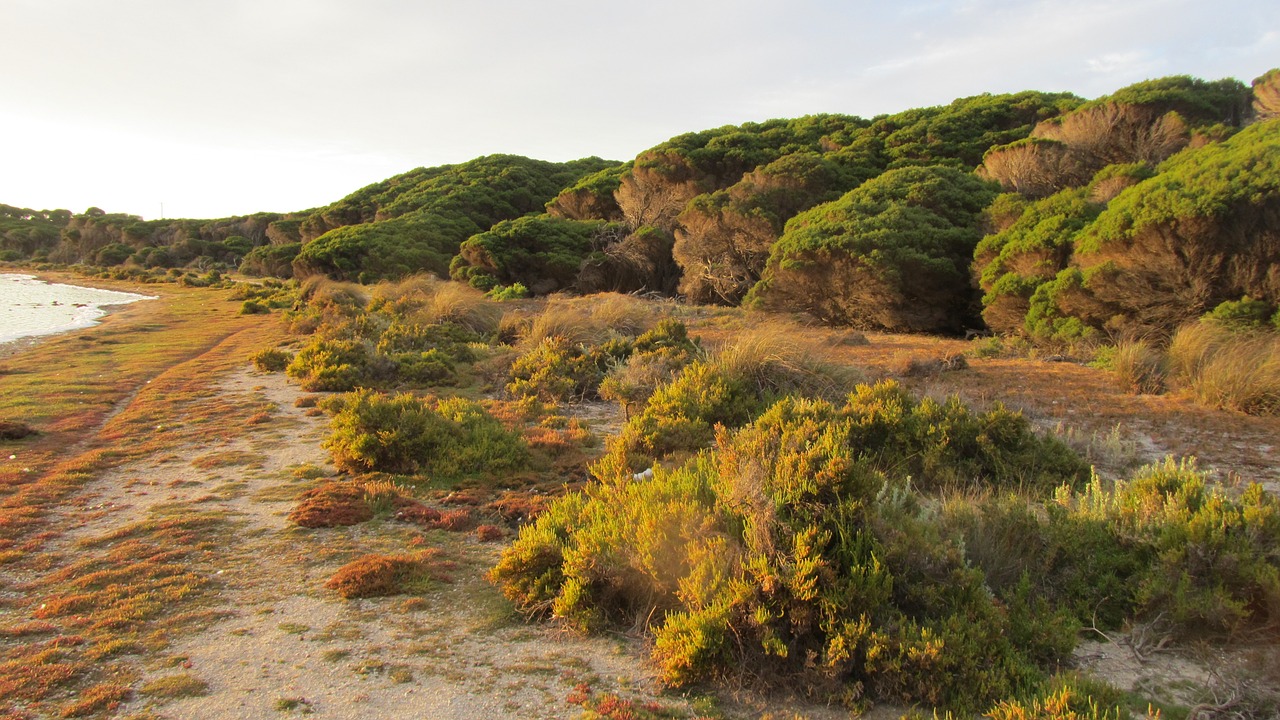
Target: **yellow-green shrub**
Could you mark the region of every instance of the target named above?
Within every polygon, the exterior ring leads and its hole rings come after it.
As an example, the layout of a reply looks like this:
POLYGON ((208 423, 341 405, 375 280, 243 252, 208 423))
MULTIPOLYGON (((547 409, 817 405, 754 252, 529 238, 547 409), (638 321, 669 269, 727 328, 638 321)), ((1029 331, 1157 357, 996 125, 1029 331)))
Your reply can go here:
POLYGON ((334 392, 349 391, 357 387, 368 384, 371 380, 370 354, 363 343, 357 340, 333 340, 317 337, 296 354, 286 369, 288 376, 299 380, 302 388, 309 392, 334 392))
POLYGON ((580 346, 572 344, 562 337, 549 337, 515 359, 509 371, 510 380, 505 389, 511 395, 517 397, 534 397, 547 402, 578 400, 595 393, 603 374, 593 357, 580 346))
MULTIPOLYGON (((954 407, 941 425, 932 406, 914 402, 894 384, 859 389, 842 408, 824 400, 783 398, 742 430, 712 429, 714 448, 673 469, 656 466, 651 481, 633 477, 624 453, 612 452, 592 467, 598 481, 556 502, 506 551, 490 576, 519 607, 588 629, 648 622, 654 637, 654 657, 667 683, 680 684, 711 678, 744 665, 763 677, 787 678, 815 692, 850 698, 866 690, 878 697, 974 710, 1035 685, 1042 676, 1035 664, 1061 660, 1075 638, 1016 631, 1011 613, 994 603, 981 570, 967 564, 962 544, 914 501, 905 474, 926 466, 938 477, 975 473, 971 482, 1030 482, 1025 467, 1040 468, 1055 483, 1079 470, 1048 450, 1048 460, 1032 463, 1034 451, 1047 452, 1017 416, 967 417, 954 407), (956 455, 941 449, 965 434, 956 455), (978 460, 960 456, 972 445, 978 460)), ((759 402, 744 382, 736 392, 706 363, 694 363, 677 382, 657 392, 647 408, 670 408, 648 416, 657 423, 670 416, 693 428, 691 415, 734 408, 734 399, 759 402)), ((1024 601, 1018 622, 1033 626, 1047 611, 1024 601)))
POLYGON ((323 443, 340 469, 356 472, 376 471, 405 474, 418 473, 448 478, 470 475, 491 475, 524 468, 529 461, 527 446, 519 436, 508 430, 477 403, 460 397, 428 402, 407 394, 389 396, 367 390, 327 399, 325 408, 334 413, 332 424, 333 433, 323 443))
POLYGON ((257 370, 264 372, 277 372, 285 370, 293 359, 293 355, 286 351, 275 348, 264 348, 253 355, 251 359, 257 370))
POLYGON ((1061 489, 1056 501, 1076 517, 1103 523, 1120 542, 1138 547, 1151 562, 1136 572, 1131 582, 1135 610, 1147 617, 1163 616, 1183 633, 1205 632, 1233 634, 1246 628, 1266 626, 1280 618, 1280 502, 1256 484, 1248 487, 1238 500, 1230 498, 1217 486, 1208 485, 1206 475, 1191 461, 1176 463, 1172 459, 1141 469, 1130 481, 1119 481, 1109 490, 1096 480, 1079 493, 1061 489))

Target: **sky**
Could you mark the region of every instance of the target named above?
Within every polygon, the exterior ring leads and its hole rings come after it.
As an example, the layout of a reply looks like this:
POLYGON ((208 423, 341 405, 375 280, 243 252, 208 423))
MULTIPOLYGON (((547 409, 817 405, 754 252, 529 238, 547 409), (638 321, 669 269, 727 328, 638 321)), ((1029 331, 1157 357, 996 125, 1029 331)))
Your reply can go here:
POLYGON ((0 0, 0 138, 0 203, 35 209, 97 207, 146 217, 212 218, 263 211, 286 212, 326 205, 370 183, 419 167, 461 162, 485 154, 508 153, 559 161, 594 155, 622 161, 677 134, 730 124, 820 113, 843 113, 872 117, 986 92, 1067 91, 1091 99, 1141 80, 1171 75, 1249 80, 1280 64, 1280 3, 1273 0, 913 0, 894 2, 850 0, 170 0, 0 0))

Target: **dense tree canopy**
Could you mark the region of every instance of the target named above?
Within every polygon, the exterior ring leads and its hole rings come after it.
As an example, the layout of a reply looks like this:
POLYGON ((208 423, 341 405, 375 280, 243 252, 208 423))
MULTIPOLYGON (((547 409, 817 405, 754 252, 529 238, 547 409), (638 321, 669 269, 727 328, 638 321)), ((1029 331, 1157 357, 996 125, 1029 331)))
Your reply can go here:
POLYGON ((538 212, 565 187, 588 175, 616 165, 595 157, 566 163, 553 163, 506 155, 492 155, 457 165, 418 169, 367 187, 308 217, 299 228, 305 243, 294 267, 304 273, 322 272, 346 279, 371 280, 426 270, 444 274, 462 242, 502 221, 538 212))
POLYGON ((537 295, 574 287, 583 260, 602 242, 601 238, 613 225, 599 220, 577 221, 546 215, 524 217, 499 223, 486 232, 474 235, 464 242, 451 268, 452 276, 486 290, 495 285, 521 284, 537 295))
POLYGON ((62 228, 66 227, 71 217, 71 213, 65 210, 37 211, 0 204, 0 252, 12 259, 45 253, 57 245, 62 228))
POLYGON ((1273 303, 1280 301, 1280 122, 1272 121, 1252 125, 1226 141, 1178 155, 1163 165, 1158 174, 1119 194, 1077 240, 1075 262, 1083 273, 1082 298, 1058 298, 1057 305, 1076 303, 1083 308, 1076 314, 1095 327, 1171 328, 1181 321, 1197 317, 1223 302, 1247 295, 1273 303))
POLYGON ((763 277, 750 294, 755 302, 774 308, 808 311, 829 322, 867 328, 914 331, 957 329, 965 322, 971 295, 967 279, 969 260, 981 234, 978 226, 982 211, 995 195, 994 188, 972 175, 944 165, 894 169, 858 187, 838 200, 812 208, 792 219, 771 253, 763 277))

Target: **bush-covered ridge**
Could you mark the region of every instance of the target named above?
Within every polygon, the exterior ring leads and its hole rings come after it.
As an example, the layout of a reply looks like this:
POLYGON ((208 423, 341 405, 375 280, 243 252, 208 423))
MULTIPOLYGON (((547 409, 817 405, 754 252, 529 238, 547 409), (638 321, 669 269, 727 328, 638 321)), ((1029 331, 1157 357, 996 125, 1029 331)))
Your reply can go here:
POLYGON ((429 272, 466 281, 483 290, 519 285, 531 293, 616 291, 678 294, 694 302, 737 304, 744 301, 810 312, 829 322, 861 327, 958 332, 985 324, 993 330, 1057 342, 1135 333, 1170 334, 1179 323, 1246 296, 1274 307, 1280 305, 1280 288, 1273 276, 1276 189, 1275 70, 1248 84, 1229 79, 1209 81, 1183 76, 1146 80, 1089 102, 1065 93, 986 94, 870 119, 830 114, 752 122, 679 135, 621 163, 592 158, 557 164, 503 154, 413 171, 370 185, 326 207, 287 215, 266 214, 212 221, 147 221, 92 209, 81 215, 5 208, 0 225, 0 252, 7 258, 166 268, 186 265, 285 276, 317 273, 362 282, 429 272), (965 217, 933 212, 945 197, 966 208, 965 217), (893 199, 866 197, 896 184, 893 199))

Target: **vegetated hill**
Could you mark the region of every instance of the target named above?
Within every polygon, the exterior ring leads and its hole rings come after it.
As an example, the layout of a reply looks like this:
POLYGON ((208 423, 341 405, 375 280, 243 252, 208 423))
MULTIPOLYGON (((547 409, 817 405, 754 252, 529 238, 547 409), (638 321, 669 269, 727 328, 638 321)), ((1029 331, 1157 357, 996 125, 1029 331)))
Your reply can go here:
POLYGON ((66 210, 37 211, 0 205, 0 259, 11 260, 32 259, 57 263, 108 266, 127 264, 148 268, 169 268, 189 266, 205 269, 236 266, 256 247, 297 242, 298 215, 265 213, 212 220, 171 219, 146 221, 135 215, 107 212, 92 207, 78 215, 66 210))
POLYGON ((11 257, 106 265, 239 265, 244 272, 282 276, 317 274, 361 282, 427 271, 502 292, 653 291, 701 303, 754 304, 813 313, 826 321, 866 328, 953 332, 978 326, 1053 341, 1135 330, 1160 330, 1245 296, 1274 312, 1280 301, 1273 273, 1276 188, 1259 169, 1274 164, 1279 72, 1272 70, 1247 85, 1234 79, 1208 81, 1182 76, 1143 81, 1089 102, 1067 93, 986 94, 870 119, 831 114, 736 125, 679 135, 623 163, 591 158, 560 164, 498 154, 455 165, 419 169, 376 183, 324 208, 288 215, 265 214, 214 221, 144 221, 125 215, 13 212, 6 216, 2 251, 11 257))
POLYGON ((426 271, 445 274, 459 246, 466 238, 489 229, 499 222, 538 212, 561 190, 586 176, 616 164, 593 157, 565 163, 554 163, 507 155, 492 155, 455 165, 418 169, 362 189, 329 206, 311 213, 300 225, 303 246, 293 266, 298 274, 324 273, 338 278, 365 281, 426 271))

